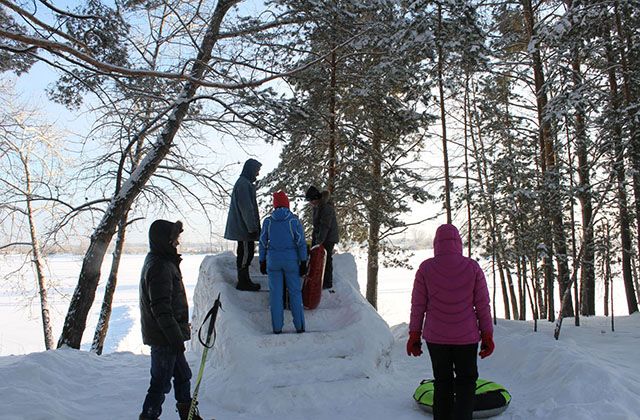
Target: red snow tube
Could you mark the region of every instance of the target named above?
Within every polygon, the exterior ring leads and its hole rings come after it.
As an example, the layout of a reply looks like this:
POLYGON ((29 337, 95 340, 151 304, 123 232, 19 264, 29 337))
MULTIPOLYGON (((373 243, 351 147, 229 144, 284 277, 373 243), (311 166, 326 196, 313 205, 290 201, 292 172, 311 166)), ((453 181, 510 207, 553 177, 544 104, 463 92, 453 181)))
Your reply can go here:
POLYGON ((326 251, 321 243, 311 248, 309 264, 307 273, 304 277, 302 292, 303 304, 306 309, 315 309, 320 304, 324 273, 326 261, 326 251))

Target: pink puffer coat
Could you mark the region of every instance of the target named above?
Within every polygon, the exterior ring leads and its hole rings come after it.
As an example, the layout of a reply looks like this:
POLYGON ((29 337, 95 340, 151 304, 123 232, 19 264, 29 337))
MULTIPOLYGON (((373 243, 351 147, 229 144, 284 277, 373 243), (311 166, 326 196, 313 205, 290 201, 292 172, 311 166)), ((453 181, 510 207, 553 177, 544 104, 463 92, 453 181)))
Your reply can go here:
POLYGON ((434 241, 434 257, 426 260, 421 264, 416 274, 412 294, 409 331, 423 331, 423 337, 428 342, 438 344, 453 344, 457 345, 472 344, 480 342, 480 332, 493 334, 493 329, 488 291, 484 273, 477 262, 462 255, 462 241, 456 226, 449 224, 444 224, 437 229, 434 241))

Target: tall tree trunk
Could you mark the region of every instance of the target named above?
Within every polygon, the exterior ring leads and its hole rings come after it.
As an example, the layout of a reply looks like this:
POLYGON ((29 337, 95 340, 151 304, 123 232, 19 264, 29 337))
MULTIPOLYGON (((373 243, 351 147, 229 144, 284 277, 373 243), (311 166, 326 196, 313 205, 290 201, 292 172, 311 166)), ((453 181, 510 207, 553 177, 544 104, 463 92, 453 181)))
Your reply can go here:
POLYGON ((619 117, 621 112, 621 102, 617 79, 614 55, 611 45, 608 43, 607 48, 608 74, 611 106, 614 116, 611 120, 612 138, 614 156, 613 161, 613 169, 616 175, 617 181, 617 191, 619 211, 619 221, 622 250, 622 271, 629 313, 638 312, 638 306, 633 283, 631 265, 631 254, 632 250, 628 207, 627 198, 627 193, 625 185, 626 177, 624 165, 624 150, 622 128, 619 117))
MULTIPOLYGON (((447 223, 452 223, 452 216, 450 194, 451 189, 449 167, 446 122, 446 114, 444 92, 444 53, 442 44, 443 40, 439 38, 437 47, 438 57, 437 69, 441 124, 443 151, 445 187, 445 206, 447 219, 447 223)), ((438 29, 441 38, 442 36, 442 6, 438 3, 437 7, 438 13, 438 29)))
POLYGON ((330 193, 333 193, 335 189, 336 179, 336 152, 338 135, 337 124, 337 81, 337 60, 336 53, 334 50, 330 56, 330 79, 329 118, 329 141, 328 150, 329 158, 328 179, 327 188, 330 193))
MULTIPOLYGON (((503 264, 498 252, 497 249, 493 251, 496 255, 496 259, 498 267, 498 271, 500 279, 501 286, 503 299, 503 303, 505 312, 505 319, 511 319, 511 311, 510 313, 511 308, 509 300, 509 295, 507 283, 505 277, 503 264)), ((515 320, 515 313, 514 318, 515 320)))
POLYGON ((379 193, 382 187, 382 172, 381 141, 380 134, 374 129, 372 139, 372 152, 371 169, 372 179, 371 202, 369 206, 369 220, 368 251, 367 280, 366 299, 377 310, 377 301, 379 262, 381 218, 379 201, 381 200, 379 193))
MULTIPOLYGON (((110 242, 122 217, 128 212, 132 204, 146 183, 169 152, 175 136, 181 125, 199 86, 196 82, 186 81, 178 95, 173 111, 168 117, 158 138, 145 158, 124 184, 122 188, 112 199, 102 219, 92 235, 89 246, 84 257, 77 286, 72 297, 61 335, 57 347, 79 348, 86 325, 87 317, 95 298, 96 289, 99 281, 101 265, 110 242)), ((191 68, 190 75, 193 80, 201 79, 207 69, 213 47, 218 41, 220 26, 228 10, 241 0, 220 0, 216 6, 199 49, 198 55, 191 68)))
POLYGON ((539 317, 546 316, 547 312, 544 291, 541 282, 539 268, 537 262, 537 252, 532 259, 530 263, 531 266, 532 280, 535 296, 535 300, 537 303, 537 312, 539 317))
MULTIPOLYGON (((526 320, 526 288, 528 283, 527 276, 526 256, 520 256, 518 263, 518 268, 519 290, 520 315, 519 320, 526 320)), ((531 310, 535 310, 533 306, 531 310)))
POLYGON ((105 288, 105 292, 98 322, 91 347, 91 351, 99 355, 103 353, 104 343, 107 335, 112 309, 113 298, 116 290, 118 275, 118 271, 124 246, 125 240, 127 221, 126 213, 118 225, 118 229, 110 272, 105 288))
MULTIPOLYGON (((576 225, 573 194, 575 190, 573 176, 574 171, 573 168, 573 155, 571 149, 571 141, 569 133, 568 123, 567 125, 567 157, 569 168, 569 174, 568 172, 571 193, 570 200, 570 219, 571 225, 572 261, 575 261, 577 256, 576 251, 576 225)), ((575 326, 580 326, 580 311, 577 309, 580 307, 579 300, 578 282, 577 281, 573 283, 574 287, 575 305, 575 326)))
POLYGON ((467 218, 468 232, 467 239, 468 257, 471 258, 472 246, 472 228, 473 226, 472 221, 471 198, 470 187, 469 164, 468 153, 469 155, 469 147, 468 142, 470 121, 468 113, 469 105, 469 99, 468 95, 469 91, 469 77, 467 73, 465 80, 464 103, 464 158, 465 180, 466 205, 467 209, 467 218))
POLYGON ((496 225, 497 221, 496 208, 494 196, 495 180, 492 186, 489 182, 488 168, 479 115, 475 106, 476 101, 474 96, 474 109, 470 110, 471 120, 476 120, 477 134, 477 139, 472 128, 469 132, 473 147, 474 158, 476 162, 476 169, 481 195, 485 202, 484 208, 488 207, 488 211, 485 211, 484 217, 492 236, 492 252, 495 266, 497 262, 501 285, 506 319, 510 319, 510 309, 507 284, 504 275, 504 264, 503 259, 504 249, 501 244, 501 237, 496 225))
POLYGON ((54 340, 52 332, 48 299, 47 281, 44 271, 44 262, 38 237, 34 211, 32 204, 33 200, 32 193, 32 184, 30 171, 28 157, 20 153, 25 175, 26 183, 26 201, 27 213, 33 258, 32 262, 35 268, 39 294, 45 349, 48 350, 54 348, 54 340))
MULTIPOLYGON (((610 274, 609 247, 605 247, 605 248, 602 252, 602 272, 604 279, 604 293, 603 300, 604 316, 609 316, 609 284, 611 275, 610 274)), ((608 224, 607 226, 607 233, 608 231, 608 224)))
POLYGON ((513 319, 516 320, 520 318, 519 314, 518 301, 517 295, 514 287, 512 275, 508 262, 505 262, 505 270, 508 283, 510 298, 512 307, 513 319))
MULTIPOLYGON (((629 28, 629 25, 623 22, 619 8, 619 3, 617 0, 614 4, 617 32, 620 39, 621 49, 621 68, 623 79, 623 89, 625 101, 625 107, 628 111, 627 121, 629 126, 628 131, 630 136, 629 143, 629 153, 632 165, 632 182, 635 200, 635 207, 637 250, 640 253, 640 125, 636 118, 638 104, 640 97, 640 87, 632 79, 632 75, 634 71, 637 73, 637 68, 632 71, 633 65, 629 62, 637 64, 639 60, 639 56, 638 46, 634 44, 632 36, 633 29, 629 28)), ((628 4, 624 3, 622 6, 622 15, 628 18, 632 15, 628 4)), ((640 299, 640 291, 637 284, 638 280, 636 276, 636 285, 637 299, 640 299)))
MULTIPOLYGON (((546 166, 543 170, 544 185, 543 190, 549 210, 549 214, 552 226, 553 246, 558 268, 558 280, 560 291, 560 296, 563 296, 570 282, 567 254, 567 246, 563 223, 560 175, 556 163, 554 139, 551 130, 551 123, 545 115, 548 100, 546 91, 543 64, 537 42, 530 50, 533 68, 539 128, 540 143, 544 146, 544 161, 546 166)), ((531 0, 522 0, 525 23, 530 42, 535 39, 535 19, 531 0)), ((570 300, 567 305, 562 305, 563 316, 573 316, 573 305, 570 300)))
MULTIPOLYGON (((585 251, 580 267, 580 292, 581 314, 586 316, 595 315, 595 271, 594 260, 595 256, 594 243, 592 198, 590 179, 590 166, 588 153, 589 139, 586 130, 584 106, 577 100, 575 122, 576 155, 578 160, 578 166, 577 170, 579 179, 577 196, 581 205, 582 232, 585 251)), ((581 62, 578 49, 573 51, 572 66, 572 72, 573 82, 576 90, 582 86, 581 62)))

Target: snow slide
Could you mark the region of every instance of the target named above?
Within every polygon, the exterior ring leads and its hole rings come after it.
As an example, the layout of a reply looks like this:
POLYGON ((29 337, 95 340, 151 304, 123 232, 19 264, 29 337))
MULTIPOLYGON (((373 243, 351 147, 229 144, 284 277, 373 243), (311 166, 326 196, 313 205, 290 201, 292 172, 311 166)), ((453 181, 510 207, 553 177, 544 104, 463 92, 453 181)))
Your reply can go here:
POLYGON ((301 415, 326 410, 328 400, 335 405, 347 404, 375 391, 379 384, 377 380, 388 372, 394 339, 386 323, 362 296, 358 288, 356 263, 350 254, 337 255, 334 259, 334 294, 324 289, 318 309, 305 311, 306 333, 295 334, 290 311, 286 311, 283 333, 277 336, 271 332, 267 277, 259 274, 256 260, 250 276, 262 286, 261 292, 240 292, 235 289, 236 277, 235 256, 230 252, 206 257, 202 263, 194 294, 192 350, 201 355, 202 347, 197 338, 197 329, 220 292, 222 308, 216 324, 217 336, 214 349, 210 351, 201 391, 202 398, 222 408, 239 413, 265 415, 303 409, 301 415), (295 399, 295 407, 290 403, 295 399))

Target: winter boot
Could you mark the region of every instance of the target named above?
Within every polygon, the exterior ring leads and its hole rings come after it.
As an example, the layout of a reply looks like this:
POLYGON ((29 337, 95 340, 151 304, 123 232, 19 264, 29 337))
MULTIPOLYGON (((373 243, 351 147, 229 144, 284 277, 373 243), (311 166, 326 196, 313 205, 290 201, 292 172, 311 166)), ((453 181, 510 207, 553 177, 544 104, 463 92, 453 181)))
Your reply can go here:
MULTIPOLYGON (((191 401, 186 403, 177 403, 176 406, 177 410, 179 414, 180 420, 187 420, 188 418, 189 410, 191 405, 191 401)), ((194 412, 192 416, 192 420, 202 420, 204 419, 200 416, 199 411, 197 405, 197 401, 196 403, 196 407, 194 408, 194 412)))
POLYGON ((249 271, 248 267, 246 268, 242 268, 238 270, 238 282, 236 288, 237 290, 246 291, 259 291, 261 287, 260 284, 252 282, 249 276, 249 271))
POLYGON ((159 418, 157 417, 154 418, 145 416, 144 414, 140 414, 139 419, 140 420, 159 420, 159 418))

